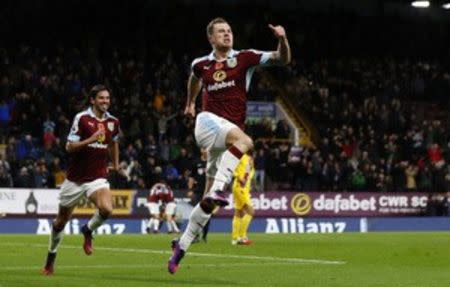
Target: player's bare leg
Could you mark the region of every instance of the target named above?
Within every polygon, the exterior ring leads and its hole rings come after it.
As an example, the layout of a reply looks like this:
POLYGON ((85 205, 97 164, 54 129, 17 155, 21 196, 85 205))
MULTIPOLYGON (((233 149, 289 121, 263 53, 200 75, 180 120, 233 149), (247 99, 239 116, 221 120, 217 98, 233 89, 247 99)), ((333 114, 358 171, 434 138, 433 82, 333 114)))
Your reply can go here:
POLYGON ((190 216, 188 225, 185 231, 179 240, 172 240, 172 247, 173 253, 168 263, 168 269, 169 273, 174 274, 178 270, 180 262, 184 256, 186 251, 192 243, 197 235, 200 233, 204 226, 209 220, 212 212, 216 206, 212 200, 205 198, 199 203, 195 206, 190 216))
POLYGON ((226 134, 226 144, 228 148, 222 156, 217 168, 217 172, 214 178, 207 178, 205 195, 201 202, 195 206, 191 213, 187 227, 179 241, 172 241, 173 254, 168 263, 168 270, 172 275, 179 269, 179 263, 187 250, 209 220, 213 211, 218 207, 222 207, 228 205, 228 201, 223 193, 225 186, 231 182, 234 171, 239 163, 241 157, 245 153, 253 148, 253 141, 240 128, 233 128, 226 134))
POLYGON ((148 221, 146 230, 147 234, 150 234, 151 232, 154 220, 154 219, 152 216, 148 221))
POLYGON ((147 231, 150 235, 150 233, 154 233, 155 234, 159 232, 160 220, 160 216, 158 215, 152 215, 151 219, 150 219, 148 224, 147 227, 147 231))
MULTIPOLYGON (((203 198, 194 208, 191 213, 189 218, 189 222, 184 232, 178 241, 177 239, 172 241, 172 245, 171 245, 173 253, 168 263, 168 269, 169 273, 174 274, 178 270, 180 261, 184 256, 185 252, 190 245, 200 233, 206 223, 210 219, 212 210, 214 209, 214 204, 211 208, 211 201, 207 201, 205 204, 205 198, 203 198), (205 208, 210 212, 209 214, 204 211, 200 205, 205 205, 205 208), (184 247, 180 247, 180 241, 182 246, 184 247)), ((207 176, 205 186, 205 190, 204 195, 211 188, 213 180, 207 176)))
POLYGON ((160 221, 160 215, 158 214, 153 217, 153 221, 152 232, 155 234, 159 233, 161 219, 160 221))
POLYGON ((168 202, 166 205, 164 215, 164 219, 166 222, 168 233, 179 233, 180 231, 175 221, 175 217, 176 205, 174 202, 168 202))
POLYGON ((91 255, 93 251, 93 246, 92 242, 93 238, 92 233, 100 226, 107 220, 112 213, 112 196, 111 191, 107 188, 101 188, 93 193, 89 198, 92 202, 96 205, 97 209, 95 213, 88 223, 84 225, 81 229, 81 231, 84 237, 83 248, 86 255, 91 255))
POLYGON ((173 254, 168 263, 168 270, 172 275, 179 269, 179 263, 187 250, 209 220, 213 211, 218 207, 222 207, 228 205, 228 201, 223 193, 226 185, 230 183, 234 172, 243 154, 253 149, 253 141, 240 128, 233 128, 227 133, 226 142, 228 149, 224 152, 218 165, 216 174, 214 178, 207 178, 205 195, 201 202, 195 206, 191 213, 187 227, 179 241, 172 242, 173 254))
POLYGON ((205 198, 213 201, 217 205, 221 207, 228 205, 228 202, 223 193, 226 187, 231 181, 235 170, 243 154, 253 149, 254 145, 252 139, 239 128, 233 128, 226 134, 226 145, 228 149, 224 152, 217 167, 217 172, 214 177, 212 185, 207 194, 206 192, 205 198))
POLYGON ((166 221, 168 232, 169 233, 180 233, 180 231, 175 221, 175 219, 173 215, 166 215, 166 221))
POLYGON ((170 234, 171 234, 175 231, 173 231, 173 226, 171 222, 172 220, 171 221, 171 216, 167 214, 164 214, 163 221, 165 221, 167 229, 167 233, 170 234))
POLYGON ((46 262, 44 267, 42 270, 42 274, 48 276, 53 275, 54 271, 54 265, 57 253, 57 250, 62 240, 63 236, 63 231, 72 214, 74 207, 67 207, 59 206, 58 214, 54 221, 53 221, 51 233, 49 239, 49 247, 46 262))

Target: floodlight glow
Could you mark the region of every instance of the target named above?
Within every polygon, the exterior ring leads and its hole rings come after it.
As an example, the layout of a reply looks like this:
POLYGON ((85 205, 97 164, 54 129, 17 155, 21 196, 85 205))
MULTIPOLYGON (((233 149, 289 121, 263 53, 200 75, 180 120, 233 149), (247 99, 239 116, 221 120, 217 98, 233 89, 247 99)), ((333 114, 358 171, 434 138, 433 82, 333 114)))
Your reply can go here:
POLYGON ((416 8, 428 8, 430 6, 430 2, 428 1, 413 1, 412 3, 411 1, 411 6, 415 7, 416 8))
POLYGON ((442 8, 446 9, 450 9, 450 2, 448 3, 446 3, 442 5, 442 8))

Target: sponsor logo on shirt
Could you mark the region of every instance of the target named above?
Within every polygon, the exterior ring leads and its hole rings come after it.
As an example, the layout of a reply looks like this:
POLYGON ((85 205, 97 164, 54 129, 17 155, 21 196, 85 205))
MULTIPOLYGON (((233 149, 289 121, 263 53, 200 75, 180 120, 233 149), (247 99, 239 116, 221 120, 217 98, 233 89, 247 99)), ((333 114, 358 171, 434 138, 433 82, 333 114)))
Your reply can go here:
POLYGON ((108 145, 107 144, 103 144, 98 142, 95 142, 88 145, 88 146, 92 148, 99 149, 107 149, 108 147, 108 145))
POLYGON ((216 83, 212 85, 208 85, 207 89, 209 92, 214 91, 220 90, 225 88, 234 87, 235 85, 235 80, 232 80, 232 81, 217 83, 216 83))

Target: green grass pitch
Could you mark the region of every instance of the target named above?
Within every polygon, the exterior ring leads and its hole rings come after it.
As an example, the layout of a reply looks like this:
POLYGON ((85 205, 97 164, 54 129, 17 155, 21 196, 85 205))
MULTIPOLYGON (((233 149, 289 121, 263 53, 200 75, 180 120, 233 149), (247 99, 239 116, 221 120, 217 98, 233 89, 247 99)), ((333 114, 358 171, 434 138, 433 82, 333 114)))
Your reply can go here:
POLYGON ((318 287, 327 286, 386 286, 393 287, 397 286, 414 287, 450 286, 450 233, 364 233, 328 234, 282 234, 278 235, 252 234, 255 243, 251 246, 231 246, 229 234, 211 234, 207 244, 202 243, 194 244, 185 257, 177 274, 171 276, 167 271, 167 261, 170 255, 169 245, 171 237, 167 235, 123 235, 97 236, 94 241, 94 255, 85 256, 81 247, 82 236, 65 236, 58 253, 55 275, 47 278, 39 273, 44 262, 47 250, 47 236, 25 235, 0 235, 0 287, 48 287, 57 286, 66 287, 157 286, 298 286, 318 287))

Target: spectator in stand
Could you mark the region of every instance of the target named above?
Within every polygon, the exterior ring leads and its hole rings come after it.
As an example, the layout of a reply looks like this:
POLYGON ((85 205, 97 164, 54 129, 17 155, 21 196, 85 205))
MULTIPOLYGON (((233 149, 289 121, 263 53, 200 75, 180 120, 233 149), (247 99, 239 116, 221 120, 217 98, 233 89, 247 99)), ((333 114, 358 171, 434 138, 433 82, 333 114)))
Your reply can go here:
POLYGON ((17 148, 16 155, 17 153, 17 159, 19 160, 23 160, 27 158, 36 158, 36 154, 38 151, 36 147, 33 139, 31 135, 32 134, 26 134, 19 142, 16 148, 17 148))
POLYGON ((4 165, 0 164, 0 187, 13 187, 13 180, 11 175, 8 170, 4 165))
POLYGON ((157 89, 154 96, 153 101, 153 106, 157 113, 163 112, 166 96, 158 89, 157 89))
POLYGON ((406 182, 406 189, 409 191, 417 191, 417 187, 416 178, 417 175, 419 170, 417 166, 416 166, 411 163, 409 163, 405 170, 406 182))
POLYGON ((158 142, 160 142, 164 139, 166 138, 167 129, 168 127, 168 123, 178 115, 178 113, 174 113, 170 114, 170 111, 166 109, 167 110, 164 110, 160 113, 156 112, 155 111, 154 116, 157 120, 158 131, 159 133, 158 142))
POLYGON ((8 131, 9 127, 9 123, 11 120, 11 112, 10 107, 6 101, 4 99, 0 98, 0 135, 4 134, 3 133, 8 131))
POLYGON ((438 143, 433 143, 428 150, 428 155, 429 157, 431 162, 435 164, 442 160, 443 160, 442 152, 438 143))
POLYGON ((43 142, 44 148, 51 148, 51 147, 54 143, 56 139, 54 132, 55 130, 56 125, 54 121, 52 121, 49 114, 47 114, 46 119, 46 120, 43 124, 43 142))
POLYGON ((275 132, 275 138, 280 139, 289 139, 291 131, 290 132, 290 128, 286 120, 283 119, 278 121, 277 126, 275 132))
POLYGON ((34 182, 33 187, 42 188, 55 188, 55 184, 53 176, 48 170, 45 161, 41 159, 37 163, 34 168, 34 173, 33 171, 34 178, 34 182))
POLYGON ((262 192, 266 191, 265 190, 265 180, 266 160, 266 152, 264 147, 262 147, 257 150, 256 151, 254 157, 255 175, 256 187, 257 191, 262 192))
POLYGON ((357 169, 352 176, 352 180, 351 178, 352 184, 352 189, 354 189, 356 191, 364 191, 366 188, 366 181, 367 181, 365 176, 361 170, 357 169))
POLYGON ((0 151, 0 166, 4 168, 5 171, 9 173, 11 171, 11 167, 9 163, 5 158, 4 153, 3 155, 0 151))
POLYGON ((66 178, 66 174, 64 170, 61 167, 61 161, 59 157, 57 157, 53 160, 52 169, 55 186, 56 188, 60 188, 62 184, 66 178))
POLYGON ((129 176, 129 185, 130 187, 142 185, 139 181, 141 179, 143 179, 144 175, 144 171, 141 165, 137 159, 133 159, 129 165, 127 167, 127 173, 129 176))
POLYGON ((29 188, 33 187, 33 180, 27 167, 22 167, 20 170, 20 172, 14 183, 14 187, 29 188))
POLYGON ((179 155, 174 161, 174 166, 176 166, 178 170, 182 175, 183 173, 184 175, 185 171, 189 171, 191 170, 194 163, 193 162, 192 157, 189 153, 188 155, 188 151, 186 148, 182 147, 180 150, 180 154, 179 155))
POLYGON ((169 162, 165 168, 164 173, 164 178, 166 178, 169 185, 174 187, 178 187, 179 181, 180 180, 182 175, 180 173, 176 167, 170 162, 169 162))

